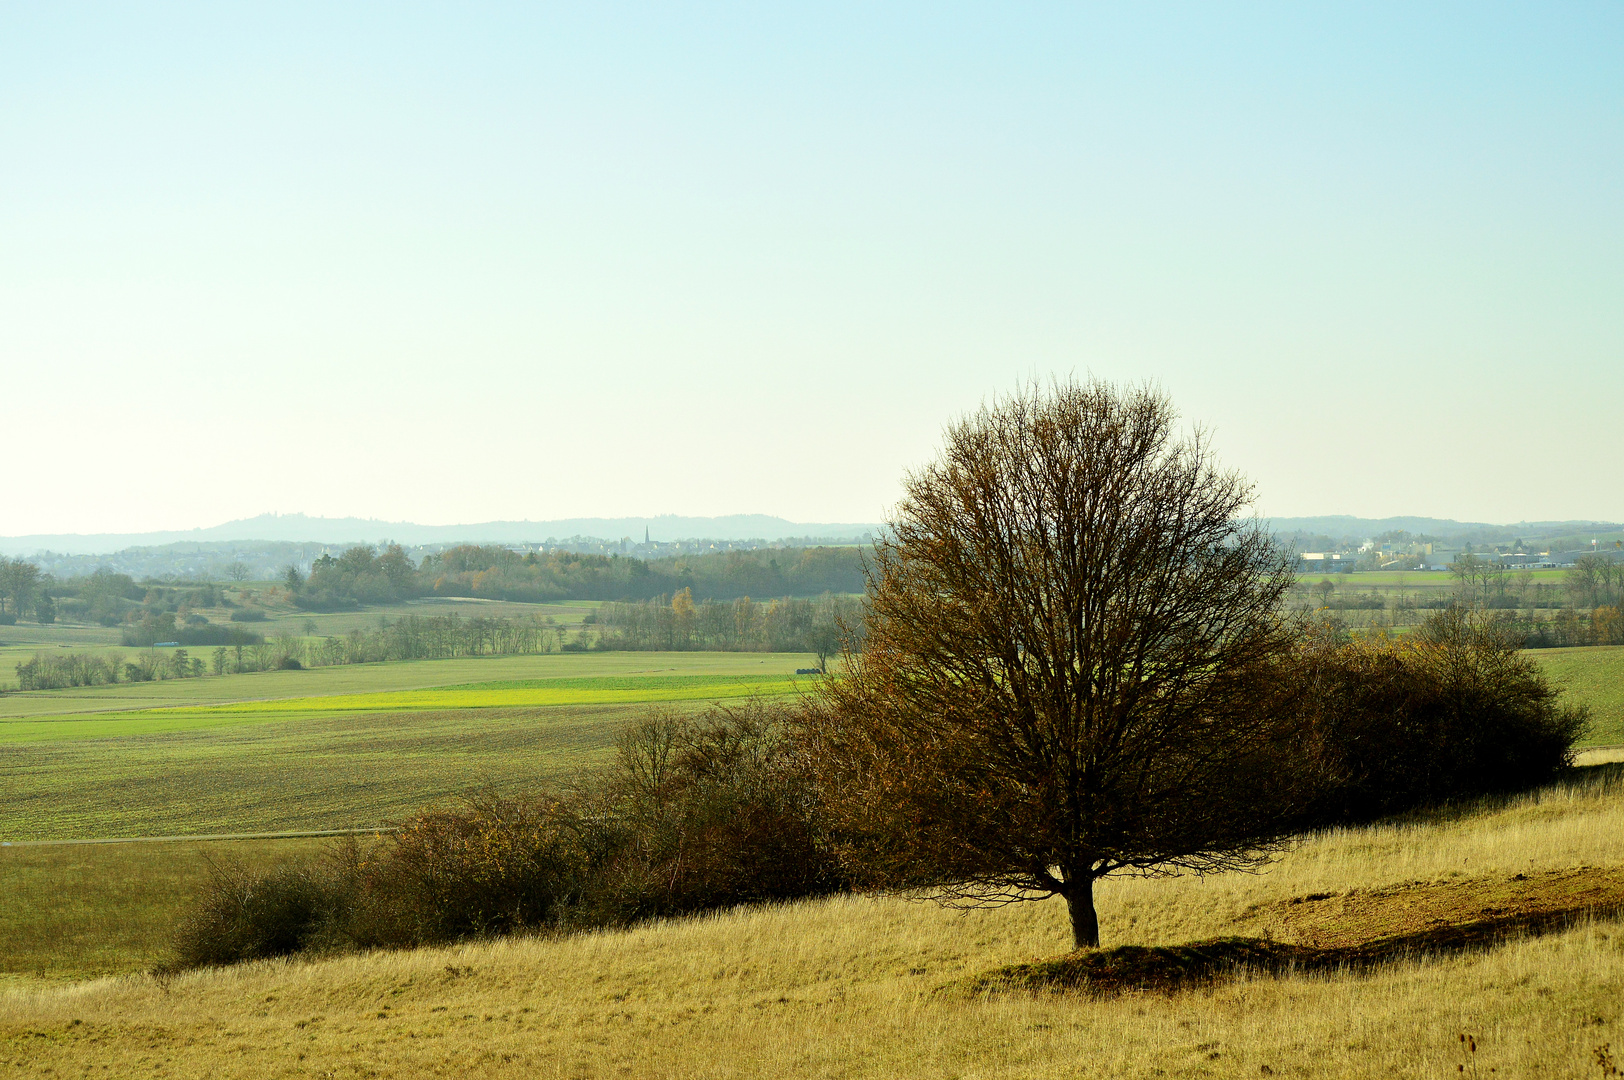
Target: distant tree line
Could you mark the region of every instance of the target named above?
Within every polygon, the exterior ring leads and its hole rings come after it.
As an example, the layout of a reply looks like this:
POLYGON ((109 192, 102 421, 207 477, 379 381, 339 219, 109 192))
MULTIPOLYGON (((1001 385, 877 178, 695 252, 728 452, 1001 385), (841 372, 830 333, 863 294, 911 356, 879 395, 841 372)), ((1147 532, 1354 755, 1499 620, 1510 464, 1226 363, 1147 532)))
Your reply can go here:
POLYGON ((164 642, 190 646, 220 646, 251 645, 263 642, 263 635, 243 628, 234 622, 228 625, 209 622, 200 616, 196 616, 196 622, 182 621, 173 612, 145 612, 140 619, 126 624, 121 633, 122 644, 134 647, 150 647, 164 642))
POLYGON ((1420 626, 1429 614, 1457 609, 1482 614, 1503 634, 1529 648, 1537 648, 1624 644, 1624 560, 1610 551, 1584 555, 1556 580, 1536 580, 1533 571, 1515 569, 1468 553, 1450 566, 1451 577, 1410 590, 1388 586, 1358 590, 1345 578, 1299 579, 1292 587, 1285 607, 1298 616, 1336 619, 1349 612, 1372 613, 1354 621, 1364 630, 1387 631, 1420 626))
POLYGON ((830 594, 814 599, 788 597, 760 603, 746 596, 729 602, 709 600, 695 601, 687 587, 672 596, 660 596, 644 602, 612 602, 603 604, 595 614, 602 648, 633 650, 683 650, 812 652, 820 655, 820 666, 839 648, 845 626, 860 634, 863 610, 861 599, 830 594))
POLYGON ((1584 608, 1611 607, 1616 609, 1624 606, 1624 560, 1609 554, 1598 553, 1580 556, 1567 574, 1565 584, 1574 605, 1584 608))
POLYGON ((14 624, 20 617, 31 614, 42 624, 54 622, 55 608, 51 594, 36 565, 25 560, 0 557, 0 624, 7 625, 14 624))
POLYGON ((1463 609, 1492 613, 1498 632, 1520 642, 1524 648, 1537 648, 1624 644, 1624 561, 1607 552, 1580 556, 1559 583, 1532 584, 1526 570, 1513 576, 1504 566, 1468 554, 1450 568, 1457 582, 1452 604, 1463 609), (1541 608, 1557 608, 1555 615, 1540 616, 1541 608))
POLYGON ((270 670, 477 656, 520 655, 552 653, 583 647, 549 618, 464 618, 454 613, 443 616, 408 616, 371 629, 353 628, 347 634, 319 637, 284 635, 246 647, 236 646, 215 649, 216 671, 221 674, 270 670))
POLYGON ((424 659, 444 659, 471 656, 522 655, 558 652, 569 646, 568 633, 548 619, 464 618, 454 613, 446 616, 408 616, 373 630, 352 629, 348 634, 320 639, 285 639, 278 644, 307 667, 424 659))
POLYGON ((426 558, 417 566, 397 544, 382 549, 354 546, 338 556, 324 555, 313 564, 308 576, 289 566, 283 581, 296 604, 308 610, 334 611, 428 595, 540 602, 563 600, 643 601, 688 590, 692 595, 711 600, 731 600, 751 596, 816 596, 826 593, 854 593, 863 590, 861 549, 824 547, 679 556, 649 561, 615 555, 597 555, 563 552, 521 553, 497 546, 461 546, 426 558))
POLYGON ((182 647, 170 653, 143 653, 126 663, 121 653, 60 655, 40 653, 16 666, 19 690, 40 690, 201 677, 205 674, 205 663, 182 647))
POLYGON ((1611 645, 1624 645, 1624 612, 1617 606, 1603 605, 1582 613, 1571 606, 1560 610, 1554 618, 1538 619, 1515 615, 1504 617, 1503 624, 1525 648, 1542 648, 1611 645))
POLYGON ((215 649, 217 670, 226 673, 460 657, 541 654, 574 649, 569 633, 548 618, 464 618, 454 613, 446 616, 410 616, 369 629, 353 628, 346 634, 317 637, 282 635, 248 648, 215 649))
POLYGON ((188 620, 196 608, 230 607, 232 603, 217 585, 205 583, 180 586, 154 582, 137 582, 128 575, 99 568, 88 576, 59 580, 46 575, 40 579, 39 588, 55 598, 55 613, 66 619, 112 627, 166 612, 176 614, 178 625, 198 625, 205 621, 201 615, 188 620))
POLYGON ((215 627, 235 636, 214 648, 208 663, 184 647, 165 652, 143 651, 126 662, 122 653, 38 654, 17 666, 18 690, 40 690, 196 677, 311 667, 421 659, 548 653, 602 647, 590 633, 572 641, 568 632, 545 619, 464 618, 455 614, 429 617, 409 616, 373 630, 353 629, 346 635, 321 638, 282 636, 269 640, 233 627, 215 627))

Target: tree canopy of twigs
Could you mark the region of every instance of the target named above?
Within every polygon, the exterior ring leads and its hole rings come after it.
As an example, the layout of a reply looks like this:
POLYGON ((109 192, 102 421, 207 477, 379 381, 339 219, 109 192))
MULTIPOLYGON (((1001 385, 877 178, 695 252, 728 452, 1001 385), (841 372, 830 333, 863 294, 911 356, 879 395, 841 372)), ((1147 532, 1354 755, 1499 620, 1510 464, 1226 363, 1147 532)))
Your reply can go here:
POLYGON ((1292 830, 1302 796, 1288 767, 1302 733, 1281 671, 1294 640, 1277 603, 1292 581, 1291 561, 1247 511, 1252 489, 1246 479, 1216 464, 1204 432, 1181 435, 1170 399, 1154 388, 1068 381, 1025 387, 949 427, 939 459, 909 477, 888 536, 875 544, 868 576, 868 616, 863 650, 844 656, 846 674, 827 683, 809 716, 810 745, 831 815, 855 873, 873 887, 920 887, 949 902, 986 904, 1059 894, 1067 898, 1077 947, 1099 944, 1093 882, 1111 873, 1215 872, 1253 867, 1292 830))

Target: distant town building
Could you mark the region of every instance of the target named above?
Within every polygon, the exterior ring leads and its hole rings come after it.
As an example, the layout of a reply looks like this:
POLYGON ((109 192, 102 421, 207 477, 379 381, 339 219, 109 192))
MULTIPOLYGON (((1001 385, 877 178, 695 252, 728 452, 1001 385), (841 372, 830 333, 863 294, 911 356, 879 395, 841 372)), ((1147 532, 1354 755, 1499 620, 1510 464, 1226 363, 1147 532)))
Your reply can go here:
POLYGON ((1307 552, 1299 554, 1299 569, 1312 572, 1338 573, 1351 571, 1357 556, 1353 553, 1331 552, 1307 552))
POLYGON ((1529 569, 1552 568, 1558 566, 1549 552, 1537 553, 1529 553, 1519 552, 1499 555, 1499 561, 1504 565, 1518 569, 1529 569))
POLYGON ((1553 567, 1572 567, 1580 557, 1590 555, 1601 555, 1614 560, 1624 561, 1624 553, 1615 542, 1606 546, 1599 545, 1570 551, 1549 553, 1548 558, 1553 567))
POLYGON ((1461 549, 1431 543, 1422 545, 1423 550, 1419 554, 1419 568, 1427 570, 1447 570, 1450 564, 1458 562, 1463 553, 1461 549))

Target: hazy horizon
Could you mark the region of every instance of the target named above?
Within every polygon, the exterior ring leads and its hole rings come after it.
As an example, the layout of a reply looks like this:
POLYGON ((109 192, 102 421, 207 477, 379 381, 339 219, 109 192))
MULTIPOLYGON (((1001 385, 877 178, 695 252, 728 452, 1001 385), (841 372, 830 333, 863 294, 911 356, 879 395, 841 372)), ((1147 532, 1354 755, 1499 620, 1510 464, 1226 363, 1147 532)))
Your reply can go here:
MULTIPOLYGON (((560 539, 579 536, 611 540, 626 536, 636 540, 637 529, 651 530, 659 542, 699 539, 734 541, 760 539, 771 541, 788 538, 852 538, 885 526, 886 522, 796 522, 772 515, 746 513, 706 516, 672 514, 546 519, 513 519, 439 523, 267 512, 259 515, 207 525, 129 532, 0 534, 0 553, 27 554, 29 550, 17 541, 78 539, 152 543, 265 541, 286 542, 375 543, 385 539, 411 544, 474 540, 501 543, 540 541, 541 531, 526 531, 530 525, 560 539), (472 530, 500 526, 488 536, 472 530), (388 530, 406 530, 406 535, 390 535, 388 530), (300 532, 306 526, 327 532, 300 532)), ((1344 514, 1274 516, 1264 520, 1274 529, 1313 531, 1336 522, 1427 531, 1427 526, 1550 529, 1560 527, 1615 526, 1621 523, 1599 518, 1484 522, 1419 515, 1388 515, 1378 518, 1344 514)), ((101 553, 102 549, 74 545, 63 552, 101 553)))
POLYGON ((1463 521, 1624 520, 1624 487, 1606 462, 1624 371, 1624 8, 1592 2, 1545 9, 1505 5, 984 9, 825 7, 362 8, 53 7, 0 12, 0 368, 9 469, 0 534, 132 533, 203 527, 278 509, 422 524, 752 511, 804 522, 883 521, 907 471, 931 459, 945 423, 1026 378, 1073 374, 1164 386, 1188 421, 1210 427, 1220 459, 1257 482, 1260 512, 1273 517, 1427 515, 1463 521))

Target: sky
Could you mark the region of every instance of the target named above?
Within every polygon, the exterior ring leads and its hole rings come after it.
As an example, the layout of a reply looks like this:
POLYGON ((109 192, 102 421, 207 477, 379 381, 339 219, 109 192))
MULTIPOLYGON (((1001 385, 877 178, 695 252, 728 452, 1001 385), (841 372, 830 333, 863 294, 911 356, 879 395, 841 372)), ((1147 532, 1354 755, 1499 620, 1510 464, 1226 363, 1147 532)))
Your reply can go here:
POLYGON ((272 511, 438 523, 624 515, 766 513, 804 522, 884 520, 908 471, 931 461, 946 423, 1027 379, 1075 376, 1160 385, 1229 464, 1255 480, 1263 514, 1429 515, 1477 521, 1624 519, 1624 474, 1617 449, 1624 389, 1624 6, 1616 4, 762 5, 65 4, 0 6, 0 535, 191 528, 272 511))

